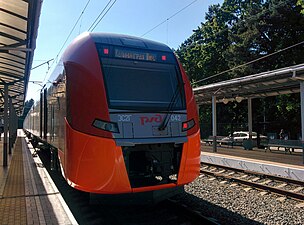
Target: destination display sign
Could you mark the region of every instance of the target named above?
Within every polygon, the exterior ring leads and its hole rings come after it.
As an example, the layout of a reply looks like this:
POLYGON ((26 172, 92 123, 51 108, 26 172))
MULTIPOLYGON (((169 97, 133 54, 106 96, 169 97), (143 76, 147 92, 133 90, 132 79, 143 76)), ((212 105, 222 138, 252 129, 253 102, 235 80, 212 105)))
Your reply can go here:
POLYGON ((125 49, 115 49, 115 57, 127 59, 139 60, 152 61, 156 61, 157 59, 157 54, 150 53, 137 51, 125 49))

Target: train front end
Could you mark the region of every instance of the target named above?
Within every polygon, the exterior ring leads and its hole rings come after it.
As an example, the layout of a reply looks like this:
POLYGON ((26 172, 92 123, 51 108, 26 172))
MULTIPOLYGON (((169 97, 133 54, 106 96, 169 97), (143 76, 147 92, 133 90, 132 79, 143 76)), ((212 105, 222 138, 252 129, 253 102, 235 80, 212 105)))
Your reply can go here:
POLYGON ((165 45, 154 42, 128 36, 122 36, 106 34, 84 34, 69 47, 63 59, 66 75, 67 110, 66 123, 66 149, 59 154, 66 178, 71 185, 78 189, 92 193, 109 194, 129 193, 151 191, 182 186, 194 180, 199 175, 200 157, 200 140, 197 110, 193 93, 186 75, 172 51, 165 45))

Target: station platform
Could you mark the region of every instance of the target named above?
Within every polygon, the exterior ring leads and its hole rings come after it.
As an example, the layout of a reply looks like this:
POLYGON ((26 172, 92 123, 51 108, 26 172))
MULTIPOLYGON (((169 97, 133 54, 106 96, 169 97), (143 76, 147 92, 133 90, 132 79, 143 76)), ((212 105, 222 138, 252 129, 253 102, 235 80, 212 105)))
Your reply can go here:
POLYGON ((78 224, 65 202, 40 160, 39 157, 35 157, 34 150, 27 142, 24 134, 22 130, 18 130, 18 137, 12 150, 12 154, 8 156, 8 167, 2 167, 3 157, 3 138, 0 143, 0 224, 78 224))
POLYGON ((286 152, 284 148, 272 148, 271 151, 263 149, 253 148, 253 150, 246 150, 241 146, 234 146, 233 148, 226 146, 217 146, 217 152, 213 152, 213 147, 206 144, 207 143, 201 143, 201 162, 209 163, 226 166, 234 168, 252 171, 274 175, 280 176, 293 179, 300 180, 304 181, 304 165, 303 160, 302 149, 295 149, 295 152, 286 152))

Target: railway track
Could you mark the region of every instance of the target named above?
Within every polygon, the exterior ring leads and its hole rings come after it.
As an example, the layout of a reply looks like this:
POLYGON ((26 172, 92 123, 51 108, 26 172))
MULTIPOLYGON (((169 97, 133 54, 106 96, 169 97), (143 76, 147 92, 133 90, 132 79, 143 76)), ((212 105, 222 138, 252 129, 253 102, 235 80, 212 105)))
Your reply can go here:
POLYGON ((265 191, 265 195, 268 192, 275 193, 285 197, 289 197, 297 200, 304 201, 304 182, 297 180, 290 179, 266 174, 238 169, 213 164, 205 163, 201 163, 201 174, 204 174, 218 178, 228 181, 245 185, 259 189, 265 191))
POLYGON ((204 217, 201 213, 194 211, 189 207, 185 205, 181 201, 167 200, 155 205, 146 205, 140 206, 132 205, 128 206, 124 205, 114 205, 90 204, 89 196, 87 193, 76 190, 70 187, 66 182, 58 171, 51 170, 50 159, 50 154, 46 151, 37 151, 37 153, 43 163, 43 166, 47 169, 53 180, 66 202, 78 223, 81 224, 96 224, 119 225, 151 225, 155 224, 160 225, 189 225, 212 224, 219 224, 211 218, 204 217))
POLYGON ((207 217, 203 215, 202 214, 201 212, 194 210, 189 206, 182 203, 176 200, 173 200, 169 199, 165 201, 161 204, 166 204, 169 208, 180 215, 182 215, 190 220, 190 224, 199 224, 197 225, 204 224, 212 224, 216 225, 220 224, 213 218, 207 217))
POLYGON ((172 225, 190 225, 213 224, 211 225, 220 224, 211 218, 204 217, 201 213, 193 210, 179 201, 170 200, 166 200, 162 202, 152 206, 114 206, 110 206, 107 209, 107 221, 110 221, 106 224, 121 225, 172 225), (117 214, 119 216, 117 219, 117 214))

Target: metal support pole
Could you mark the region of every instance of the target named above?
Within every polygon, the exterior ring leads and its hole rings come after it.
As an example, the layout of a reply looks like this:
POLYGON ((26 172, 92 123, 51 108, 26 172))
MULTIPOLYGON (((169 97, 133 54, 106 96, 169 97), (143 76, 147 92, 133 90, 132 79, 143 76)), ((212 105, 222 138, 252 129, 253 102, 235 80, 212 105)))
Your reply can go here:
POLYGON ((15 144, 17 136, 18 124, 18 117, 15 109, 13 106, 12 110, 13 108, 13 119, 14 117, 13 122, 14 131, 13 129, 14 132, 13 135, 13 145, 15 144))
POLYGON ((217 131, 216 114, 216 96, 212 96, 212 120, 213 136, 213 152, 217 152, 217 140, 216 142, 217 131))
POLYGON ((40 94, 40 109, 39 113, 40 125, 40 138, 42 138, 43 121, 43 93, 41 89, 40 94))
POLYGON ((12 99, 13 98, 9 97, 9 140, 8 151, 11 156, 12 151, 13 141, 13 118, 14 120, 13 115, 13 108, 12 99))
MULTIPOLYGON (((254 143, 252 141, 252 98, 249 97, 248 100, 248 125, 249 137, 249 141, 250 143, 254 143)), ((252 144, 249 146, 249 150, 252 150, 252 144)))
POLYGON ((47 125, 48 118, 48 114, 47 99, 47 90, 45 87, 44 92, 44 106, 43 104, 44 111, 43 109, 44 114, 43 119, 44 117, 43 125, 44 127, 43 134, 44 132, 43 137, 46 141, 47 137, 47 134, 48 130, 47 132, 48 124, 47 125))
POLYGON ((301 135, 302 149, 302 153, 303 165, 304 163, 304 81, 300 81, 300 92, 301 108, 301 135))
POLYGON ((8 122, 8 86, 6 83, 4 86, 4 132, 3 149, 3 167, 6 167, 7 165, 7 156, 8 158, 7 151, 7 141, 8 124, 9 120, 8 122))

